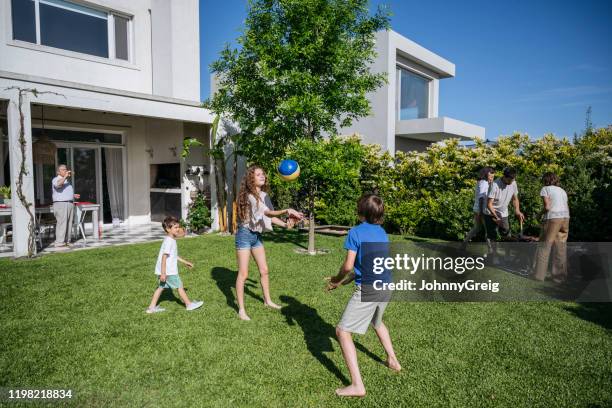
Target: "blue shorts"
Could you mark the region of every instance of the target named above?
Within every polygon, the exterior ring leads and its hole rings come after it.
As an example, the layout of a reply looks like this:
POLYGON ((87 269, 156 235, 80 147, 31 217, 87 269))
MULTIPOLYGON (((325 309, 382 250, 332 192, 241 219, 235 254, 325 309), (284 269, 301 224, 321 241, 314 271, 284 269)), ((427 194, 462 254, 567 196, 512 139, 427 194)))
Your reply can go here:
POLYGON ((246 227, 240 226, 236 234, 235 239, 235 246, 237 250, 251 249, 259 247, 263 245, 263 242, 261 237, 261 233, 252 231, 246 227))

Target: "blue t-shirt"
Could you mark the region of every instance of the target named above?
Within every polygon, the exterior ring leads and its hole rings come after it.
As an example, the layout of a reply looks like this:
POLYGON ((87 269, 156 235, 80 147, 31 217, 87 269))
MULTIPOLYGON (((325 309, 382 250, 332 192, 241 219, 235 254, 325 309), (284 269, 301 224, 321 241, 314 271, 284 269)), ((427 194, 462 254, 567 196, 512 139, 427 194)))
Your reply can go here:
POLYGON ((362 244, 367 242, 374 243, 388 243, 389 241, 386 232, 380 225, 364 222, 350 229, 345 241, 344 247, 345 249, 355 251, 357 254, 354 266, 355 280, 356 285, 360 285, 362 280, 362 261, 363 251, 362 244))

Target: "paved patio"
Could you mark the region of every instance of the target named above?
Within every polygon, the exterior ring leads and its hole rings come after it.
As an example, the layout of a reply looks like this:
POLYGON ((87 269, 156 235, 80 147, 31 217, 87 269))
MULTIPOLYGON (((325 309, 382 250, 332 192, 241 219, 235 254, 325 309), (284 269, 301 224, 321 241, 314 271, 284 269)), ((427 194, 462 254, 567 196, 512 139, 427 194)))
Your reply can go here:
MULTIPOLYGON (((79 234, 79 239, 73 242, 73 246, 69 250, 55 248, 53 245, 54 236, 53 232, 44 237, 43 242, 43 249, 37 252, 41 255, 58 252, 67 252, 75 250, 80 250, 103 247, 164 240, 165 234, 160 223, 153 222, 149 224, 130 226, 124 226, 114 227, 110 224, 103 227, 100 240, 93 239, 91 226, 86 229, 86 243, 79 234)), ((11 242, 4 246, 0 246, 0 257, 11 257, 13 251, 11 242)))

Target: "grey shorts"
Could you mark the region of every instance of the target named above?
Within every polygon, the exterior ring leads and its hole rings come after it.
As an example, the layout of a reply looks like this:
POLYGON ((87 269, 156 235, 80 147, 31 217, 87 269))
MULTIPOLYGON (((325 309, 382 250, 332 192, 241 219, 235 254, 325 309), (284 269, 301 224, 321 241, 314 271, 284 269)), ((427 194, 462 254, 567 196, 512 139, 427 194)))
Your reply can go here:
POLYGON ((342 330, 353 333, 361 334, 365 334, 370 324, 375 328, 378 328, 382 322, 382 318, 388 302, 361 302, 361 286, 357 286, 344 311, 340 321, 337 326, 342 330))

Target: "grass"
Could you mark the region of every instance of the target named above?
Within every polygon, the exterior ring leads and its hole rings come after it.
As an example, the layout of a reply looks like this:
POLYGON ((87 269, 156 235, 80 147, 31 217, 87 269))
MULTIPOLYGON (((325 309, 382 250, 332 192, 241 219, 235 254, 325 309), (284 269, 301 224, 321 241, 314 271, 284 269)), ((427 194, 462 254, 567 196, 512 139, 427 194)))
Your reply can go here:
POLYGON ((75 398, 69 405, 93 407, 160 406, 365 407, 392 406, 508 406, 603 407, 612 405, 612 309, 609 304, 533 303, 392 303, 384 316, 405 371, 395 375, 381 364, 384 354, 373 331, 357 337, 359 360, 368 394, 363 400, 339 400, 333 393, 349 377, 333 330, 352 291, 348 287, 329 294, 322 292, 323 277, 335 273, 344 255, 341 238, 317 236, 318 245, 332 250, 329 255, 312 257, 295 254, 292 249, 306 244, 306 237, 296 233, 267 235, 266 240, 273 298, 285 306, 280 312, 262 307, 258 273, 252 264, 246 300, 251 323, 236 319, 234 287, 236 272, 232 237, 208 236, 179 241, 179 255, 196 263, 194 270, 182 270, 181 276, 191 298, 205 300, 204 308, 189 314, 174 296, 166 296, 162 304, 169 311, 152 316, 144 313, 155 285, 153 270, 160 243, 142 244, 45 256, 34 260, 0 260, 3 294, 0 303, 0 387, 71 388, 75 398))

